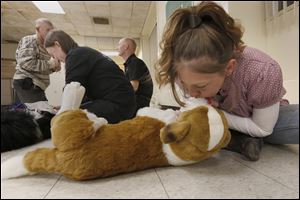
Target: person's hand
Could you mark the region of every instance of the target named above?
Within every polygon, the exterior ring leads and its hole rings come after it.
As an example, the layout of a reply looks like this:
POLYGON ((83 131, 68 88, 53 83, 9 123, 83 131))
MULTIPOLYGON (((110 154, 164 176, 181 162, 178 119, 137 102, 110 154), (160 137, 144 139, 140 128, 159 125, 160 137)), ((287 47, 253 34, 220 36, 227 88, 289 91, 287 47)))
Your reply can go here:
POLYGON ((217 101, 212 97, 207 97, 209 98, 204 98, 207 100, 208 104, 214 107, 219 107, 219 105, 218 101, 217 101))
POLYGON ((59 62, 59 66, 58 64, 54 69, 54 72, 57 72, 61 70, 61 66, 59 62))
POLYGON ((55 59, 54 58, 55 62, 54 72, 57 72, 61 70, 61 64, 59 60, 55 59))
POLYGON ((53 108, 56 112, 57 111, 59 110, 61 106, 53 106, 53 108))
POLYGON ((54 58, 51 58, 49 62, 50 62, 50 68, 52 72, 57 72, 61 70, 61 64, 59 60, 54 58))

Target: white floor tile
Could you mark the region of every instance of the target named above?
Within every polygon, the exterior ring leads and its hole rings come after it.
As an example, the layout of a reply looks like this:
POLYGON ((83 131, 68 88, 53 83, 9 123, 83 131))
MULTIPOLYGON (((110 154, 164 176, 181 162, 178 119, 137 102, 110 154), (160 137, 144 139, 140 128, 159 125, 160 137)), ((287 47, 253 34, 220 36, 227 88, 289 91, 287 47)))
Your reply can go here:
POLYGON ((58 175, 38 175, 29 177, 24 177, 13 179, 5 180, 1 180, 1 199, 37 199, 44 198, 51 189, 55 184, 57 181, 59 177, 58 175))
MULTIPOLYGON (((284 185, 271 178, 268 177, 263 174, 252 169, 228 155, 233 152, 229 152, 222 151, 214 157, 200 163, 193 165, 181 167, 171 167, 167 169, 159 169, 158 174, 162 181, 166 191, 171 198, 295 198, 299 197, 299 192, 284 185)), ((273 165, 277 163, 270 162, 269 165, 273 165)), ((298 170, 297 166, 293 166, 298 170)))
POLYGON ((262 150, 260 159, 256 162, 245 161, 239 158, 239 161, 254 170, 258 172, 291 189, 299 193, 299 145, 295 146, 289 146, 285 147, 282 145, 271 145, 265 144, 262 150), (298 153, 297 150, 297 146, 298 148, 298 153))
POLYGON ((62 198, 91 199, 96 198, 100 199, 113 198, 132 198, 130 199, 139 198, 137 199, 146 198, 154 198, 162 199, 167 198, 167 196, 154 170, 154 169, 144 171, 107 178, 100 179, 89 181, 78 182, 63 178, 60 180, 46 197, 51 199, 56 198, 62 198))

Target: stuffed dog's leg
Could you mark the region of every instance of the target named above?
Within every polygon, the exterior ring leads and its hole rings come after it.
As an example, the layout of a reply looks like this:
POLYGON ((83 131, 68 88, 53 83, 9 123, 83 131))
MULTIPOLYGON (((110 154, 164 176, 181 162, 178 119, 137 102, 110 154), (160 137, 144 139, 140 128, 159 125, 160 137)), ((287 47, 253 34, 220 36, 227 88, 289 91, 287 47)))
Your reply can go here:
POLYGON ((79 82, 71 82, 65 86, 62 98, 62 102, 60 110, 57 113, 57 115, 67 110, 78 109, 80 109, 79 108, 85 92, 85 88, 82 86, 81 86, 79 82))

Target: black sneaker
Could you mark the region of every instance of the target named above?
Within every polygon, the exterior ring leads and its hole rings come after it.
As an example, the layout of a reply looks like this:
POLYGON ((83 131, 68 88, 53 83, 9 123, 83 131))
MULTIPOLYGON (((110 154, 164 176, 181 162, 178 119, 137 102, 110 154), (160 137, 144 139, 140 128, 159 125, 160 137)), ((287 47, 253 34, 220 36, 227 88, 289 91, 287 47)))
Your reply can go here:
POLYGON ((231 134, 231 140, 230 142, 225 149, 232 151, 237 152, 242 154, 244 159, 247 160, 253 161, 257 161, 259 158, 261 150, 262 150, 263 140, 262 138, 252 137, 239 132, 234 130, 230 130, 231 134))

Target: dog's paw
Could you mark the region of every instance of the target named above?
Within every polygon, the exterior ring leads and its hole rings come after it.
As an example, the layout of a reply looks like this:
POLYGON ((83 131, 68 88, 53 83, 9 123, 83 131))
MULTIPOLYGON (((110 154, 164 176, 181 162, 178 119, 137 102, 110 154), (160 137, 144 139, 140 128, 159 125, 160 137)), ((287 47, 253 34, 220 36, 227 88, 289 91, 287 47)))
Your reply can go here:
POLYGON ((65 86, 63 94, 62 103, 61 107, 57 114, 59 114, 62 112, 67 111, 65 110, 79 109, 79 108, 85 92, 85 88, 78 82, 71 82, 65 86))
POLYGON ((94 121, 93 127, 95 131, 95 132, 101 127, 106 124, 108 124, 108 121, 104 118, 98 118, 92 121, 94 121))
POLYGON ((139 109, 137 113, 137 116, 146 116, 154 118, 162 121, 168 124, 173 122, 177 119, 178 113, 180 111, 175 111, 171 109, 164 110, 158 109, 160 108, 145 107, 140 109, 139 109))
POLYGON ((87 116, 91 122, 92 120, 93 122, 93 127, 95 131, 95 132, 102 126, 109 123, 107 121, 105 118, 99 118, 93 113, 89 112, 86 110, 83 111, 86 112, 87 116))
POLYGON ((1 179, 7 179, 12 178, 29 175, 32 174, 32 173, 27 170, 24 165, 23 162, 24 155, 20 155, 22 156, 17 156, 9 159, 1 163, 1 179))

